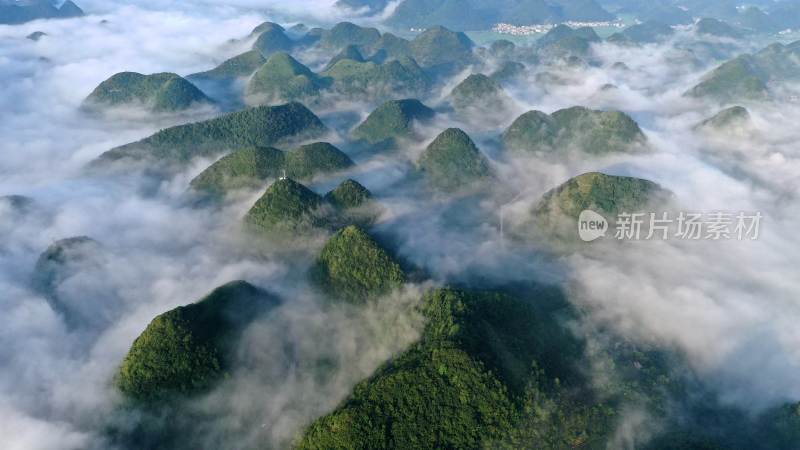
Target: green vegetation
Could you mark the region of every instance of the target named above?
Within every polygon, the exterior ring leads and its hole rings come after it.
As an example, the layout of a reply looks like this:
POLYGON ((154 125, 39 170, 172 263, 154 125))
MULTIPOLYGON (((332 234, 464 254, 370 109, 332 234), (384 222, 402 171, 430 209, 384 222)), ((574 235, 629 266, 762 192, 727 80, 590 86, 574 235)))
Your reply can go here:
POLYGON ((260 25, 253 30, 252 34, 259 36, 253 46, 253 50, 258 51, 264 58, 268 58, 272 55, 279 52, 288 52, 292 50, 294 43, 285 33, 285 30, 279 25, 269 22, 260 25))
POLYGON ((337 232, 324 246, 313 270, 312 278, 325 290, 340 300, 353 303, 362 303, 401 287, 406 282, 406 276, 401 267, 373 238, 357 226, 352 225, 337 232))
POLYGON ((349 398, 333 412, 312 423, 296 447, 303 450, 340 449, 446 448, 461 449, 496 448, 577 448, 587 441, 610 434, 612 411, 574 404, 559 387, 557 365, 547 364, 554 358, 572 356, 576 350, 565 333, 548 334, 553 327, 537 314, 532 303, 496 293, 477 293, 441 288, 425 296, 421 310, 427 321, 419 342, 381 367, 372 377, 358 384, 349 398), (542 367, 553 368, 553 373, 545 373, 542 367))
POLYGON ((187 78, 191 79, 214 80, 228 80, 250 76, 266 63, 266 60, 258 50, 252 50, 239 55, 225 61, 215 68, 211 70, 191 75, 187 78))
POLYGON ((501 67, 491 74, 492 79, 499 83, 506 83, 518 79, 525 73, 526 67, 524 64, 513 61, 508 61, 501 66, 501 67))
POLYGON ((276 304, 276 300, 264 291, 244 281, 236 281, 217 288, 199 302, 177 308, 156 317, 135 341, 120 368, 115 381, 118 388, 129 399, 139 402, 150 403, 168 400, 174 396, 186 396, 207 390, 230 370, 233 346, 246 326, 269 307, 276 304))
POLYGON ((648 21, 643 23, 633 25, 618 33, 614 34, 608 38, 608 42, 635 44, 641 44, 661 42, 674 34, 674 30, 669 26, 657 21, 648 21))
POLYGON ((416 99, 406 99, 389 101, 383 104, 371 113, 353 132, 353 137, 367 142, 373 145, 389 142, 393 143, 395 139, 412 137, 414 133, 414 122, 427 122, 434 117, 435 112, 416 99))
POLYGON ((293 178, 302 179, 312 178, 314 175, 334 172, 344 170, 355 165, 350 158, 340 150, 331 144, 323 142, 319 142, 301 146, 301 147, 286 153, 286 171, 288 176, 293 178))
POLYGON ((251 78, 247 87, 246 95, 258 103, 278 103, 288 101, 313 101, 319 94, 324 85, 323 81, 315 74, 288 54, 283 52, 273 54, 261 68, 251 78))
POLYGON ((680 7, 676 5, 657 2, 642 2, 636 9, 636 16, 643 22, 657 21, 669 26, 682 25, 689 25, 693 23, 693 15, 680 7))
POLYGON ((488 160, 475 145, 469 136, 460 129, 450 128, 440 134, 431 142, 418 160, 417 165, 432 186, 438 189, 446 191, 454 191, 468 187, 485 180, 491 176, 491 171, 488 160))
POLYGON ((569 64, 574 66, 573 61, 580 61, 580 58, 586 57, 589 53, 591 42, 581 37, 572 36, 557 41, 539 49, 538 54, 541 59, 548 60, 566 60, 569 64))
POLYGON ((800 81, 800 41, 796 41, 786 45, 778 43, 774 43, 766 47, 754 55, 754 61, 763 77, 770 83, 794 83, 800 81))
POLYGON ((372 225, 381 213, 382 209, 378 202, 374 200, 372 193, 361 184, 351 179, 347 179, 334 189, 326 194, 324 198, 336 211, 335 217, 332 218, 334 228, 341 228, 353 225, 366 228, 372 225))
POLYGON ((554 60, 578 56, 579 57, 585 57, 589 52, 590 45, 595 42, 599 42, 601 40, 592 27, 571 28, 565 25, 557 25, 536 42, 539 58, 554 60))
POLYGON ((0 206, 7 206, 12 213, 24 213, 30 210, 34 207, 35 203, 34 199, 26 196, 18 195, 7 195, 3 196, 0 196, 0 206))
POLYGON ((464 33, 451 31, 441 26, 433 26, 417 36, 410 44, 410 49, 413 57, 420 66, 428 70, 445 72, 468 65, 473 59, 472 51, 474 44, 464 33))
POLYGON ((338 149, 327 143, 315 143, 302 146, 288 153, 271 147, 249 147, 235 151, 225 156, 213 164, 190 182, 191 189, 215 197, 223 197, 233 190, 257 188, 270 178, 279 178, 285 170, 287 176, 299 179, 310 179, 317 175, 339 171, 354 166, 352 160, 338 149))
POLYGON ((0 2, 0 25, 16 25, 39 19, 61 19, 85 16, 83 10, 70 0, 68 0, 59 7, 49 0, 40 0, 14 1, 4 0, 0 2))
POLYGON ((563 149, 575 148, 590 154, 603 154, 620 151, 635 151, 646 143, 646 138, 636 122, 627 115, 618 111, 597 111, 578 106, 557 111, 550 115, 537 111, 530 111, 518 117, 502 135, 505 148, 512 151, 542 151, 551 152, 563 149))
POLYGON ((267 21, 260 24, 253 29, 250 34, 250 37, 258 36, 262 34, 276 31, 285 32, 286 30, 280 25, 274 22, 267 21))
POLYGON ((488 2, 481 0, 407 0, 398 5, 394 13, 389 19, 389 24, 402 28, 414 27, 421 28, 443 25, 455 29, 474 31, 487 30, 497 23, 509 23, 520 25, 551 23, 560 23, 570 21, 604 21, 613 19, 613 15, 604 10, 595 0, 588 0, 512 1, 507 0, 488 2))
POLYGON ((40 31, 36 31, 27 35, 26 38, 27 39, 37 42, 48 35, 47 33, 40 31))
POLYGON ((663 211, 672 200, 672 194, 657 184, 643 179, 621 176, 613 176, 595 172, 591 172, 574 177, 557 187, 545 193, 532 210, 530 218, 522 227, 515 231, 521 238, 543 240, 556 251, 572 252, 574 243, 579 243, 577 229, 578 219, 582 211, 591 210, 605 217, 611 234, 616 227, 616 219, 620 213, 646 213, 650 211, 663 211))
POLYGON ((53 243, 39 257, 35 265, 32 278, 32 287, 46 298, 52 309, 63 316, 69 326, 77 326, 86 321, 87 317, 83 317, 83 311, 79 308, 75 308, 64 301, 59 294, 59 286, 69 279, 88 269, 100 267, 102 263, 102 247, 97 241, 85 236, 80 236, 60 240, 53 243))
POLYGON ((373 200, 372 194, 369 190, 359 183, 351 179, 347 179, 333 190, 326 194, 325 200, 338 209, 344 210, 362 207, 373 200))
POLYGON ((450 100, 457 111, 472 110, 480 110, 497 114, 509 108, 514 101, 510 98, 495 80, 483 74, 471 74, 454 88, 450 95, 450 100))
POLYGON ((344 59, 340 60, 322 74, 332 80, 334 90, 349 97, 357 97, 366 99, 392 97, 411 95, 419 95, 427 91, 430 82, 427 76, 414 60, 406 57, 402 57, 380 64, 371 61, 365 62, 360 62, 350 59, 344 59))
POLYGON ((100 84, 87 98, 84 102, 84 107, 91 110, 114 107, 131 106, 143 106, 155 112, 173 112, 187 109, 197 104, 212 103, 210 99, 191 83, 177 75, 172 73, 162 73, 147 75, 131 72, 122 72, 115 75, 100 84))
POLYGON ((748 110, 741 106, 732 106, 721 111, 712 117, 703 121, 694 128, 699 129, 706 129, 721 130, 746 126, 751 123, 751 117, 748 110))
POLYGON ((255 146, 268 147, 321 136, 328 130, 317 117, 303 105, 298 103, 290 103, 280 106, 251 108, 206 121, 168 128, 140 141, 115 148, 103 154, 92 164, 96 166, 103 166, 122 160, 139 161, 149 159, 153 162, 158 162, 160 166, 174 164, 186 164, 194 157, 212 157, 232 148, 241 148, 255 146))
POLYGON ((372 46, 381 38, 380 32, 374 28, 364 28, 349 22, 340 22, 331 29, 323 32, 319 41, 320 46, 329 49, 339 50, 351 45, 361 48, 372 46))
POLYGON ((558 187, 547 192, 542 198, 534 210, 535 215, 544 219, 564 217, 576 220, 583 210, 589 209, 608 216, 615 216, 621 212, 639 212, 650 203, 656 203, 660 200, 666 200, 670 194, 658 185, 650 181, 631 177, 613 176, 595 172, 591 172, 574 177, 558 187))
POLYGON ((751 100, 762 100, 767 98, 768 90, 765 80, 754 58, 748 55, 743 55, 723 64, 704 77, 703 81, 687 92, 690 97, 710 97, 722 101, 751 100))
POLYGON ((225 156, 210 166, 191 181, 190 186, 196 191, 215 197, 222 197, 232 191, 242 189, 255 189, 271 178, 276 178, 280 176, 285 165, 285 153, 279 150, 269 147, 250 147, 235 151, 225 156))
MULTIPOLYGON (((451 448, 468 449, 557 449, 582 448, 599 450, 614 447, 612 439, 630 406, 650 411, 659 418, 668 416, 669 398, 686 398, 686 386, 678 376, 682 364, 663 352, 635 346, 606 334, 598 339, 610 339, 607 349, 584 352, 588 347, 565 326, 577 314, 557 289, 527 286, 501 291, 478 292, 446 288, 427 293, 419 306, 426 323, 419 341, 380 367, 372 376, 356 385, 349 397, 334 411, 311 424, 296 443, 297 449, 379 449, 402 448, 427 449, 451 448), (610 376, 590 386, 584 369, 590 366, 610 376)), ((665 442, 679 443, 676 438, 665 442)))
POLYGON ((732 103, 740 101, 757 101, 769 98, 771 85, 783 85, 800 81, 800 41, 787 45, 776 43, 772 44, 754 54, 744 54, 724 63, 706 75, 701 83, 689 90, 686 95, 693 97, 708 97, 724 103, 732 103))
POLYGON ((362 63, 366 62, 366 61, 356 45, 349 45, 331 59, 327 65, 325 70, 332 68, 338 61, 345 60, 350 60, 362 63))
POLYGON ((504 39, 493 41, 489 48, 490 54, 498 58, 507 58, 513 56, 516 49, 516 44, 508 40, 504 39))
POLYGON ((695 23, 695 31, 699 34, 720 37, 724 37, 736 39, 743 37, 743 33, 732 26, 722 21, 712 18, 704 18, 695 23))
POLYGON ((558 126, 560 139, 571 144, 579 147, 590 153, 600 154, 644 144, 646 139, 637 123, 626 114, 618 111, 596 111, 581 107, 572 107, 554 112, 552 116, 558 126))
MULTIPOLYGON (((402 57, 411 57, 411 51, 410 42, 407 40, 390 33, 384 33, 376 43, 372 45, 372 49, 375 53, 375 55, 383 55, 383 59, 390 58, 394 58, 398 59, 402 57)), ((376 58, 374 55, 373 57, 374 61, 376 58)))
POLYGON ((577 38, 584 39, 591 42, 597 42, 601 40, 592 27, 588 27, 572 28, 566 25, 561 24, 554 27, 536 41, 536 43, 539 48, 543 48, 549 46, 567 38, 577 38))
POLYGON ((388 0, 337 0, 336 5, 338 7, 345 7, 354 10, 359 11, 366 7, 367 10, 367 14, 372 15, 379 13, 388 5, 388 0))
POLYGON ((773 408, 767 411, 759 420, 760 429, 765 431, 763 434, 765 442, 765 448, 784 449, 789 449, 794 447, 800 440, 800 403, 792 403, 773 408))
POLYGON ((287 178, 278 180, 270 186, 249 211, 245 217, 245 224, 256 232, 264 232, 276 234, 300 234, 313 228, 327 226, 328 221, 320 215, 318 210, 323 204, 323 200, 320 196, 303 185, 291 179, 287 178))
POLYGON ((503 141, 506 148, 512 150, 542 148, 548 148, 554 146, 559 134, 558 125, 554 118, 543 112, 534 110, 525 113, 518 117, 503 134, 503 141))

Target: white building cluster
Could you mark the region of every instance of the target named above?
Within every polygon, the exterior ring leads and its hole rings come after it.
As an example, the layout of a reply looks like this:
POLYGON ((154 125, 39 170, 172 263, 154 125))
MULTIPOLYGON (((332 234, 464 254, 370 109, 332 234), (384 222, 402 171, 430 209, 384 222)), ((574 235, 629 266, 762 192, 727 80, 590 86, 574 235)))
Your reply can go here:
MULTIPOLYGON (((545 33, 553 28, 558 24, 545 24, 523 25, 519 26, 506 23, 497 23, 491 30, 496 33, 520 36, 524 36, 545 33)), ((621 21, 605 22, 585 22, 569 21, 562 23, 572 28, 589 27, 606 27, 623 28, 626 26, 621 21)))

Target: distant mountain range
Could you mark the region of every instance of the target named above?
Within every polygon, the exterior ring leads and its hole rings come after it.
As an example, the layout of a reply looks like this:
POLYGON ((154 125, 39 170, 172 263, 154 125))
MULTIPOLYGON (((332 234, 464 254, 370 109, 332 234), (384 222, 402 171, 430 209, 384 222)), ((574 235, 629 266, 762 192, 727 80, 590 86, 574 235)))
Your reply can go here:
POLYGON ((83 10, 70 0, 68 0, 59 6, 51 0, 0 0, 0 24, 7 25, 21 24, 27 22, 38 19, 49 19, 79 17, 84 15, 83 10))
MULTIPOLYGON (((619 15, 632 16, 642 22, 655 21, 668 25, 688 25, 700 18, 715 18, 751 30, 766 32, 773 32, 800 27, 800 3, 787 0, 746 2, 746 6, 742 6, 731 0, 670 0, 659 2, 647 0, 402 0, 386 21, 388 25, 403 28, 427 28, 438 24, 456 30, 486 30, 498 23, 506 23, 514 25, 554 24, 568 22, 596 22, 613 20, 619 15)), ((392 3, 388 0, 338 0, 337 6, 364 14, 373 15, 383 12, 392 3)))
MULTIPOLYGON (((607 11, 594 0, 493 0, 489 1, 467 0, 403 0, 389 18, 388 23, 397 27, 424 28, 439 25, 459 30, 478 30, 487 29, 498 23, 509 23, 517 25, 548 23, 559 23, 569 21, 605 21, 612 20, 616 17, 607 11)), ((339 0, 338 5, 373 14, 384 10, 389 3, 387 0, 339 0)))
POLYGON ((730 0, 671 0, 656 2, 649 0, 598 0, 602 7, 616 14, 633 15, 641 21, 657 21, 668 25, 689 24, 697 18, 713 18, 726 21, 732 24, 756 31, 773 32, 800 27, 800 3, 792 0, 759 0, 743 2, 737 2, 730 0))

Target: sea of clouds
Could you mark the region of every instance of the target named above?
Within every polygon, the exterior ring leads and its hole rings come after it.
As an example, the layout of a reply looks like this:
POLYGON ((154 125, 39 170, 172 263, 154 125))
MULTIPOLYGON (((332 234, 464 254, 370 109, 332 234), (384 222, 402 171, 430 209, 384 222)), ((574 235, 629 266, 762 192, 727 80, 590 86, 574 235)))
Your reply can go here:
MULTIPOLYGON (((187 207, 183 196, 189 180, 211 162, 201 161, 169 180, 149 180, 136 173, 108 177, 86 174, 81 168, 105 150, 146 136, 166 126, 217 114, 212 110, 194 111, 192 116, 145 117, 136 111, 105 119, 80 114, 79 105, 98 83, 119 71, 195 73, 243 51, 242 39, 263 20, 328 24, 345 16, 331 2, 268 2, 241 0, 190 2, 82 2, 88 17, 0 27, 0 195, 27 195, 35 200, 33 211, 23 216, 0 204, 0 430, 7 449, 104 448, 102 425, 119 400, 112 384, 113 375, 133 340, 157 314, 193 301, 225 282, 242 278, 279 294, 286 301, 277 311, 251 328, 241 348, 247 367, 193 407, 210 415, 193 436, 200 444, 236 434, 245 448, 261 443, 284 447, 307 422, 336 406, 355 383, 418 337, 420 323, 412 308, 423 287, 414 286, 365 310, 326 310, 303 278, 305 260, 287 262, 280 254, 248 252, 239 232, 240 219, 260 193, 254 192, 215 210, 187 207), (109 315, 109 320, 91 330, 71 330, 28 283, 39 254, 58 238, 90 236, 102 244, 106 264, 70 281, 63 293, 109 315), (319 380, 297 368, 321 358, 335 358, 337 370, 332 378, 319 380), (38 43, 24 38, 35 30, 49 34, 38 43)), ((476 204, 429 196, 399 184, 425 145, 410 143, 398 157, 366 157, 351 175, 376 193, 387 210, 376 230, 394 240, 399 255, 429 273, 435 284, 485 277, 511 281, 534 279, 562 283, 574 302, 589 312, 586 320, 610 327, 627 338, 677 351, 731 403, 757 409, 800 399, 800 387, 795 378, 800 361, 799 306, 800 235, 794 222, 799 213, 800 106, 787 98, 750 107, 755 127, 726 136, 698 134, 693 126, 718 111, 719 105, 698 102, 682 96, 715 62, 690 60, 674 47, 691 38, 685 32, 667 44, 634 49, 600 44, 593 49, 601 67, 559 70, 578 81, 565 86, 541 87, 533 76, 507 88, 517 106, 501 123, 489 128, 478 118, 444 116, 420 131, 430 139, 448 126, 462 126, 494 160, 498 181, 492 195, 476 204), (647 178, 674 192, 679 207, 688 211, 759 211, 764 217, 758 241, 640 242, 598 246, 595 251, 554 257, 501 238, 498 228, 502 213, 510 227, 524 225, 527 213, 545 191, 587 170, 647 178), (636 119, 648 137, 651 153, 640 155, 504 158, 499 153, 496 136, 518 113, 535 108, 547 112, 574 105, 623 110, 636 119), (611 70, 616 61, 624 61, 631 71, 611 70), (617 90, 599 89, 610 82, 617 90)), ((456 76, 430 103, 443 103, 451 87, 479 66, 456 76)), ((361 118, 375 105, 339 104, 361 118)), ((747 52, 767 43, 750 43, 738 49, 747 52)))

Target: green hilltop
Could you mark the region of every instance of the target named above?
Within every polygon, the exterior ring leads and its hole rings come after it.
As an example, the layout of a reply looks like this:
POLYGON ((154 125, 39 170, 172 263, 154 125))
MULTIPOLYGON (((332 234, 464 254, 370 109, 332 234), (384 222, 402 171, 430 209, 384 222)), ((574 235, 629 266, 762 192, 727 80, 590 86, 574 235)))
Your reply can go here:
POLYGON ((372 45, 371 49, 373 52, 372 59, 378 59, 409 57, 412 56, 410 41, 407 40, 388 32, 383 34, 379 40, 372 45))
POLYGON ((550 115, 537 111, 527 112, 515 120, 503 134, 503 142, 506 149, 513 151, 555 151, 565 148, 576 148, 590 154, 603 154, 620 151, 632 151, 637 150, 646 143, 647 139, 635 121, 624 113, 617 111, 599 111, 577 106, 557 111, 550 115))
POLYGON ((318 27, 313 28, 300 30, 299 32, 306 32, 295 42, 300 46, 304 48, 310 48, 318 45, 320 39, 322 35, 326 31, 322 28, 318 27))
POLYGON ((416 99, 405 99, 403 100, 392 100, 384 103, 372 112, 352 133, 353 137, 367 142, 374 145, 394 140, 398 138, 405 138, 412 137, 414 133, 414 122, 427 122, 435 116, 435 112, 416 99))
POLYGON ((320 142, 302 146, 289 152, 285 152, 271 147, 248 147, 233 152, 225 156, 210 166, 191 181, 190 185, 195 191, 217 197, 223 197, 228 193, 235 190, 261 187, 268 179, 280 177, 284 173, 289 177, 300 179, 310 179, 317 175, 330 173, 346 169, 355 165, 349 157, 331 144, 320 142))
POLYGON ((265 147, 316 138, 326 133, 327 129, 317 117, 303 105, 298 103, 290 103, 283 105, 270 107, 266 106, 252 108, 232 113, 210 120, 167 128, 145 139, 113 149, 103 154, 93 162, 94 167, 108 165, 121 161, 141 161, 149 159, 151 163, 158 162, 160 167, 166 165, 185 164, 196 157, 209 157, 221 154, 230 149, 257 146, 265 147))
POLYGON ((225 156, 207 168, 190 182, 190 187, 196 191, 205 193, 216 197, 220 197, 231 191, 242 189, 252 189, 261 186, 267 179, 280 177, 285 164, 285 154, 280 150, 270 147, 250 147, 235 151, 225 156))
POLYGON ((210 388, 230 371, 234 346, 246 326, 260 314, 276 304, 277 300, 264 291, 244 281, 235 281, 219 287, 198 302, 176 308, 156 317, 134 342, 122 363, 115 380, 117 388, 128 398, 137 402, 150 403, 168 400, 176 396, 186 396, 202 392, 210 388))
POLYGON ((648 21, 643 23, 633 25, 620 32, 611 35, 607 40, 610 42, 621 44, 642 44, 662 42, 674 34, 674 30, 669 26, 657 21, 648 21))
POLYGON ((29 0, 25 1, 3 0, 0 3, 0 25, 16 25, 39 19, 64 19, 85 16, 84 11, 71 0, 64 1, 60 7, 55 5, 58 3, 47 0, 29 0))
POLYGON ((340 150, 329 143, 323 142, 316 142, 318 143, 307 144, 286 153, 286 172, 289 177, 300 179, 306 179, 311 178, 315 175, 335 172, 347 169, 354 166, 354 162, 345 154, 340 150))
POLYGON ((588 55, 591 44, 601 40, 592 27, 588 27, 572 28, 565 25, 557 25, 536 41, 537 54, 540 58, 548 60, 557 60, 572 57, 584 57, 588 55))
POLYGON ((731 38, 734 39, 738 39, 743 37, 743 32, 723 21, 712 18, 701 18, 695 25, 695 32, 702 35, 731 38))
POLYGON ((492 176, 489 162, 466 133, 456 128, 450 128, 438 135, 427 147, 418 160, 417 165, 427 180, 433 187, 445 191, 455 191, 472 186, 486 180, 492 176))
POLYGON ((561 139, 580 147, 589 153, 606 153, 621 148, 644 144, 646 138, 636 122, 626 114, 618 111, 597 111, 577 106, 553 112, 552 116, 558 125, 561 139))
POLYGON ((723 103, 733 103, 739 101, 748 101, 767 100, 770 96, 770 85, 781 85, 800 81, 800 41, 786 45, 776 42, 753 54, 743 54, 722 64, 705 75, 701 82, 686 92, 687 96, 698 98, 710 98, 723 103))
POLYGON ((450 101, 457 111, 472 110, 476 109, 494 113, 496 114, 507 109, 512 105, 513 101, 498 83, 497 81, 483 74, 471 74, 454 88, 450 95, 450 101))
POLYGON ((303 450, 415 448, 426 449, 528 448, 539 445, 543 448, 577 448, 588 440, 602 439, 613 431, 613 410, 574 404, 561 391, 558 377, 564 375, 559 359, 573 358, 579 347, 535 310, 534 303, 492 292, 471 292, 447 288, 434 291, 425 296, 421 310, 427 321, 420 340, 382 366, 374 375, 356 385, 351 394, 335 411, 317 420, 308 427, 296 447, 303 450))
POLYGON ((35 42, 39 41, 43 38, 48 36, 48 34, 44 32, 40 31, 36 31, 27 35, 26 38, 35 42))
POLYGON ((502 0, 490 2, 479 0, 406 0, 398 5, 388 20, 389 25, 404 28, 414 27, 421 28, 442 25, 456 29, 475 31, 491 29, 496 23, 529 24, 560 23, 571 21, 591 22, 613 20, 613 15, 606 11, 595 0, 562 0, 534 1, 502 0))
POLYGON ((355 180, 347 179, 341 183, 334 189, 325 195, 324 199, 338 209, 344 210, 362 207, 372 201, 373 197, 372 193, 366 188, 355 180))
POLYGON ((367 14, 372 15, 381 12, 389 4, 388 0, 337 0, 335 4, 338 7, 348 8, 354 10, 361 10, 365 8, 367 9, 367 14))
POLYGON ((258 37, 253 45, 253 49, 259 52, 264 58, 268 58, 274 53, 291 51, 294 46, 294 42, 287 36, 284 29, 279 25, 269 22, 265 22, 254 29, 251 35, 258 35, 258 37))
POLYGON ((345 60, 350 60, 362 63, 366 62, 366 61, 358 47, 354 45, 349 45, 337 54, 330 60, 326 66, 325 70, 332 68, 338 61, 345 60))
POLYGON ((518 79, 525 74, 526 66, 522 63, 514 61, 508 61, 490 75, 491 78, 497 82, 503 84, 518 79))
POLYGON ((296 237, 315 229, 324 229, 329 230, 346 227, 351 225, 368 226, 372 224, 381 211, 380 205, 375 201, 370 191, 356 181, 349 179, 345 180, 323 197, 301 184, 290 178, 278 178, 265 192, 249 211, 245 217, 244 222, 249 229, 257 233, 277 236, 296 237))
POLYGON ((749 111, 745 108, 741 106, 733 106, 728 108, 724 109, 713 116, 703 121, 694 128, 699 129, 706 129, 721 130, 728 129, 732 127, 738 127, 745 126, 751 123, 751 117, 749 111))
POLYGON ((30 197, 19 195, 4 195, 0 197, 0 206, 7 206, 11 212, 16 214, 29 212, 35 205, 35 200, 30 197))
POLYGON ((579 38, 594 42, 601 40, 592 27, 585 27, 573 28, 563 24, 559 24, 554 27, 536 41, 536 45, 540 48, 543 48, 549 46, 567 38, 579 38))
POLYGON ((230 58, 211 70, 190 75, 187 79, 214 80, 229 80, 246 77, 250 76, 266 63, 266 60, 258 50, 251 50, 242 54, 230 58))
POLYGON ((414 60, 407 57, 402 57, 379 64, 372 61, 361 62, 351 59, 341 59, 321 74, 332 81, 332 87, 335 91, 348 97, 355 97, 369 99, 413 95, 420 95, 426 92, 430 86, 430 81, 426 73, 418 66, 414 60))
POLYGON ((326 243, 319 256, 313 271, 313 278, 325 292, 329 292, 337 299, 353 303, 361 303, 399 288, 406 282, 406 276, 401 267, 375 240, 359 227, 351 225, 339 231, 326 243))
POLYGON ((62 315, 68 325, 75 326, 93 322, 95 318, 86 315, 86 311, 69 303, 64 301, 59 293, 59 288, 64 282, 85 270, 102 266, 103 262, 103 248, 100 243, 86 236, 79 236, 59 240, 50 245, 38 258, 35 265, 31 282, 33 288, 47 299, 48 303, 54 311, 62 315))
POLYGON ((324 31, 320 38, 319 45, 325 48, 339 50, 351 45, 361 48, 371 46, 380 40, 381 36, 380 32, 375 28, 367 28, 359 26, 349 22, 342 22, 335 25, 332 29, 324 31))
POLYGON ((297 234, 315 228, 328 226, 328 220, 319 213, 324 201, 320 196, 303 185, 289 178, 284 178, 276 181, 270 186, 247 213, 244 220, 246 225, 253 231, 262 233, 297 234))
POLYGON ((335 209, 336 214, 332 218, 333 228, 341 228, 352 225, 357 225, 361 227, 368 227, 372 225, 380 215, 382 211, 382 207, 374 198, 372 193, 365 187, 356 181, 351 179, 347 179, 325 195, 324 200, 335 209))
POLYGON ((506 39, 500 39, 492 42, 489 47, 489 54, 497 58, 502 58, 504 59, 513 56, 517 48, 516 44, 506 39))
POLYGON ((83 106, 90 110, 128 106, 143 106, 155 112, 172 112, 184 110, 198 104, 207 104, 214 103, 204 93, 188 81, 173 73, 161 73, 149 75, 145 75, 133 72, 123 72, 114 75, 96 87, 90 95, 84 101, 83 106))
POLYGON ((256 37, 264 33, 273 32, 277 31, 284 32, 286 31, 284 27, 279 24, 272 22, 266 21, 256 26, 250 33, 250 37, 256 37))
POLYGON ((256 103, 277 103, 289 101, 313 101, 319 94, 324 85, 323 81, 308 68, 286 53, 280 52, 272 55, 262 67, 257 70, 248 83, 246 91, 246 96, 256 103))
POLYGON ((472 51, 474 44, 464 33, 452 31, 440 26, 435 26, 428 29, 414 38, 409 45, 413 57, 422 68, 436 72, 448 72, 456 68, 464 67, 474 60, 472 51))
POLYGON ((611 216, 615 215, 621 212, 639 212, 649 204, 667 199, 670 194, 658 185, 650 181, 633 177, 613 176, 595 172, 590 172, 575 177, 546 193, 534 209, 534 214, 546 218, 564 217, 572 219, 577 219, 582 211, 588 209, 611 216))
POLYGON ((526 148, 531 148, 550 147, 555 144, 559 134, 558 125, 554 118, 543 112, 534 110, 525 113, 518 117, 503 134, 503 141, 506 148, 515 150, 526 148))
POLYGON ((710 97, 722 101, 751 100, 762 100, 767 98, 769 94, 767 85, 755 59, 748 55, 743 55, 721 65, 705 76, 703 81, 688 91, 687 95, 694 97, 710 97))

